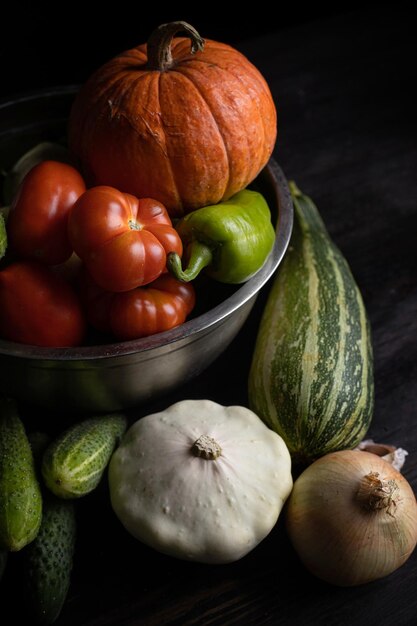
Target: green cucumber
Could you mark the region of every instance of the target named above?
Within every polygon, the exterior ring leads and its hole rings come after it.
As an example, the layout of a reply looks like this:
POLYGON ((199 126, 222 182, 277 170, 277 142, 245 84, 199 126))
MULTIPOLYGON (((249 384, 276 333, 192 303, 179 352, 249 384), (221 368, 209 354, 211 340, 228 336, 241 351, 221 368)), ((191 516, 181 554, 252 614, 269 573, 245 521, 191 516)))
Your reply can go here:
POLYGON ((36 624, 52 624, 59 616, 66 598, 70 583, 76 532, 76 526, 73 502, 55 498, 51 493, 44 497, 44 508, 42 522, 37 537, 22 553, 23 561, 26 596, 28 600, 28 609, 32 618, 36 620, 36 624))
POLYGON ((15 402, 11 398, 0 397, 0 547, 13 551, 18 551, 35 538, 40 526, 42 514, 42 498, 40 488, 36 476, 32 451, 22 422, 19 416, 15 402))
POLYGON ((361 294, 344 256, 331 240, 317 209, 313 202, 290 183, 295 212, 295 223, 289 249, 273 283, 261 321, 249 376, 249 402, 252 409, 284 439, 295 461, 308 462, 331 451, 355 447, 365 435, 372 418, 374 399, 373 363, 370 328, 361 294))
POLYGON ((113 451, 127 427, 127 421, 125 416, 120 413, 88 419, 70 428, 49 445, 43 456, 42 473, 47 487, 56 495, 63 498, 75 498, 83 496, 92 491, 98 484, 109 461, 113 451))

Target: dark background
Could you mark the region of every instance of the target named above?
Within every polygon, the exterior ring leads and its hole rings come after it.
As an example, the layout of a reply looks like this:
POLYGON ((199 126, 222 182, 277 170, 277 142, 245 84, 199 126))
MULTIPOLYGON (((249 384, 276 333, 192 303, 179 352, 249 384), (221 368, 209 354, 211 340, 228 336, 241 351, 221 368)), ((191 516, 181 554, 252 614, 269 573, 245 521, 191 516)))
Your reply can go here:
MULTIPOLYGON (((3 18, 0 51, 2 95, 54 85, 82 82, 99 65, 113 55, 145 40, 152 27, 172 19, 187 19, 205 36, 229 42, 243 51, 268 79, 278 110, 278 139, 274 155, 286 174, 314 199, 334 240, 346 256, 363 295, 371 323, 375 361, 375 413, 368 436, 409 450, 403 473, 417 492, 417 123, 415 99, 417 44, 413 19, 403 4, 363 5, 358 10, 339 5, 332 11, 277 4, 278 18, 272 18, 260 2, 249 12, 228 18, 207 3, 199 10, 155 10, 153 16, 121 7, 103 10, 99 21, 70 5, 55 5, 54 10, 18 5, 12 18, 3 18)), ((258 624, 290 626, 373 626, 417 626, 417 551, 401 569, 385 579, 358 588, 342 589, 327 585, 309 575, 300 564, 287 539, 282 519, 264 542, 240 562, 216 567, 185 563, 160 555, 133 540, 121 527, 110 509, 105 485, 79 504, 79 533, 72 585, 58 626, 128 626, 258 624)), ((138 408, 138 416, 184 398, 209 398, 224 404, 247 404, 246 382, 257 330, 267 294, 264 289, 238 338, 197 380, 151 406, 138 408)), ((0 606, 9 610, 10 620, 0 624, 14 623, 20 586, 10 578, 0 588, 0 606)), ((57 431, 62 416, 57 415, 54 427, 57 431)))
POLYGON ((175 8, 162 8, 154 10, 140 2, 129 3, 129 7, 115 5, 92 3, 87 1, 83 3, 52 3, 37 2, 29 3, 11 2, 2 9, 2 30, 0 39, 1 95, 5 95, 50 86, 65 84, 78 84, 84 81, 94 69, 118 53, 145 42, 153 29, 162 23, 178 20, 188 21, 206 38, 216 39, 235 45, 251 37, 283 29, 295 24, 308 22, 326 16, 348 12, 348 4, 338 3, 336 8, 325 8, 306 6, 301 11, 295 2, 293 7, 277 5, 277 17, 271 18, 265 2, 261 2, 257 11, 230 9, 224 15, 221 3, 212 2, 201 5, 197 3, 175 3, 175 8))

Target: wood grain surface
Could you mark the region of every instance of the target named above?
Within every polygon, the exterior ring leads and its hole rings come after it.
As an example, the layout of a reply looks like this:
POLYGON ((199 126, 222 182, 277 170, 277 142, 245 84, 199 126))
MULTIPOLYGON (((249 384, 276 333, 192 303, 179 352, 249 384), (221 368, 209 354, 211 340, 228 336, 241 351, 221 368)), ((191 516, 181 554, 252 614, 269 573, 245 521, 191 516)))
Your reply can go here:
MULTIPOLYGON (((417 127, 415 102, 410 89, 415 80, 416 40, 410 16, 394 5, 313 21, 241 42, 239 47, 267 77, 278 109, 278 139, 274 156, 287 175, 316 202, 332 236, 345 255, 361 289, 371 321, 375 361, 376 405, 369 437, 405 448, 409 453, 403 472, 417 492, 417 127)), ((96 493, 78 503, 79 531, 72 586, 57 626, 127 626, 261 624, 300 626, 322 624, 329 626, 411 626, 417 624, 417 551, 401 569, 383 580, 355 588, 341 589, 316 580, 302 567, 290 545, 281 519, 268 537, 242 561, 220 567, 185 563, 159 554, 135 541, 125 532, 111 510, 105 482, 96 493)), ((194 382, 154 404, 139 409, 133 414, 138 417, 184 398, 209 398, 224 404, 247 404, 247 379, 257 328, 267 292, 265 287, 241 333, 224 354, 194 382)), ((0 624, 15 624, 16 608, 22 601, 15 583, 6 581, 0 587, 0 624)))

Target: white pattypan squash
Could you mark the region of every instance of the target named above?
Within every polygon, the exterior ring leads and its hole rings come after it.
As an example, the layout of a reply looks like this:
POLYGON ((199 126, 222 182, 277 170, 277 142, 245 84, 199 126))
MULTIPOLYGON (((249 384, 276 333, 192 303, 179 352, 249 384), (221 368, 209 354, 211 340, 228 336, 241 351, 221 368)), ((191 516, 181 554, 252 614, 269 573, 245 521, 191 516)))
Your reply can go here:
POLYGON ((236 406, 225 407, 208 400, 186 400, 175 404, 164 411, 140 419, 126 433, 111 460, 109 468, 109 481, 112 506, 120 521, 133 536, 159 551, 179 558, 208 563, 224 563, 234 561, 246 555, 271 531, 292 488, 290 455, 284 441, 247 408, 236 406))

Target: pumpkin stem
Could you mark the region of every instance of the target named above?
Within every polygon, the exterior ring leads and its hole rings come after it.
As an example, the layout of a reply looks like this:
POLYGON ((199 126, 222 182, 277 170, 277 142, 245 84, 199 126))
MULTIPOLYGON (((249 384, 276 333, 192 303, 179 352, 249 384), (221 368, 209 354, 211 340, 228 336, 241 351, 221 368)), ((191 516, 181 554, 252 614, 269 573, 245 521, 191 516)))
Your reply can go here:
POLYGON ((148 40, 147 45, 148 68, 151 70, 161 71, 166 71, 173 65, 174 61, 171 50, 171 45, 173 37, 180 31, 184 31, 191 41, 191 54, 204 50, 204 40, 194 28, 186 22, 182 21, 177 21, 161 25, 152 32, 148 40))
POLYGON ((357 495, 358 500, 365 509, 375 512, 381 510, 385 510, 392 517, 397 505, 398 486, 394 479, 387 480, 380 478, 378 472, 370 472, 362 478, 357 495))
POLYGON ((214 460, 218 458, 221 454, 222 450, 219 444, 211 437, 207 435, 201 435, 193 444, 191 448, 192 453, 196 456, 201 457, 207 460, 214 460))
POLYGON ((210 247, 196 240, 188 246, 189 259, 187 269, 182 270, 181 259, 177 253, 170 252, 167 257, 167 268, 174 277, 183 282, 188 282, 194 280, 203 268, 210 264, 213 256, 210 247))

